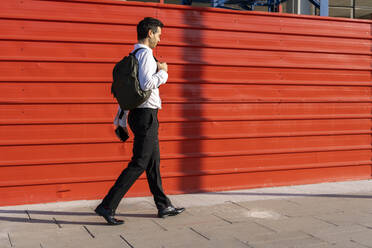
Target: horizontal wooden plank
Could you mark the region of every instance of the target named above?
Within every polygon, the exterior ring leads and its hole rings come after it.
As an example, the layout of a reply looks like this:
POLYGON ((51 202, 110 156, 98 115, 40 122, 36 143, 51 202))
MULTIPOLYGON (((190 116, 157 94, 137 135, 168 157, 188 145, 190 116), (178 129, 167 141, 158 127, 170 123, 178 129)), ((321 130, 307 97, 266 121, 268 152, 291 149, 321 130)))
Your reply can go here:
MULTIPOLYGON (((340 119, 371 118, 371 107, 370 103, 282 103, 262 103, 256 103, 234 104, 228 103, 222 104, 164 104, 163 109, 159 114, 159 119, 163 122, 205 121, 242 120, 283 120, 290 119, 294 120, 309 119, 340 119)), ((12 105, 0 105, 0 116, 4 116, 0 120, 0 124, 14 124, 69 123, 111 123, 113 117, 116 113, 117 104, 18 104, 12 105)))
POLYGON ((33 19, 44 20, 70 21, 92 23, 104 23, 121 24, 123 23, 136 25, 140 20, 147 16, 156 16, 158 10, 152 5, 142 6, 140 14, 138 11, 138 6, 132 4, 126 5, 117 4, 109 5, 77 3, 69 1, 59 2, 61 1, 44 1, 41 5, 40 2, 16 0, 14 1, 1 1, 0 6, 2 10, 0 17, 5 18, 33 19))
POLYGON ((180 121, 209 121, 213 120, 217 121, 228 120, 274 120, 297 119, 314 119, 351 118, 369 118, 370 107, 368 103, 356 103, 352 104, 348 103, 313 103, 309 104, 303 103, 278 103, 274 104, 270 103, 229 104, 186 104, 182 105, 176 104, 165 104, 163 111, 159 112, 160 120, 165 122, 180 121))
POLYGON ((71 63, 55 62, 57 63, 49 62, 20 62, 0 61, 0 81, 6 82, 10 81, 29 82, 87 82, 91 83, 94 82, 112 82, 112 71, 116 63, 109 64, 105 63, 71 63))
POLYGON ((52 21, 25 20, 9 19, 5 19, 0 21, 0 28, 2 32, 0 35, 0 39, 7 40, 24 40, 47 41, 81 42, 84 43, 108 43, 129 44, 133 44, 137 42, 137 36, 136 25, 130 24, 128 25, 124 24, 120 25, 108 24, 80 23, 52 21))
POLYGON ((275 171, 251 173, 241 173, 231 174, 228 176, 224 175, 184 177, 180 180, 180 178, 170 178, 163 180, 164 187, 173 193, 177 194, 189 192, 200 192, 200 188, 204 188, 203 192, 242 189, 255 188, 264 186, 265 187, 283 186, 287 185, 306 184, 335 181, 356 180, 369 179, 371 169, 369 165, 362 165, 360 166, 349 166, 333 168, 325 168, 305 169, 281 171, 275 171), (172 192, 173 187, 174 188, 178 189, 172 192), (229 184, 229 187, 224 186, 229 184))
POLYGON ((0 83, 0 86, 2 90, 0 94, 0 103, 45 103, 49 102, 60 103, 101 103, 114 103, 115 101, 111 93, 111 83, 34 83, 16 83, 0 83))
POLYGON ((371 69, 371 57, 367 55, 328 54, 311 52, 307 53, 274 51, 244 50, 201 48, 198 49, 186 47, 163 47, 158 47, 159 57, 161 59, 166 58, 170 64, 180 64, 184 65, 193 64, 203 65, 237 66, 245 67, 247 66, 270 67, 311 68, 342 69, 353 69, 366 70, 371 69))
MULTIPOLYGON (((244 102, 323 102, 368 102, 372 101, 370 97, 371 87, 351 86, 323 86, 281 85, 243 85, 221 84, 186 84, 188 83, 174 84, 171 83, 161 87, 162 100, 165 102, 182 102, 187 101, 188 103, 199 102, 244 102)), ((1 90, 0 95, 0 103, 114 103, 115 101, 111 93, 111 83, 62 83, 58 84, 54 83, 0 83, 1 90)))
MULTIPOLYGON (((369 159, 370 151, 363 151, 345 151, 304 153, 282 154, 276 154, 224 157, 224 159, 211 157, 162 160, 161 165, 162 178, 193 176, 255 172, 274 171, 300 169, 306 169, 332 167, 354 166, 372 163, 369 159)), ((48 184, 74 183, 115 180, 122 170, 127 166, 126 162, 108 162, 80 164, 52 164, 47 166, 43 165, 4 167, 0 167, 0 187, 48 184)), ((145 173, 140 177, 145 179, 145 173)))
MULTIPOLYGON (((169 65, 169 76, 168 83, 191 83, 195 84, 206 83, 235 84, 271 84, 294 85, 365 85, 372 86, 372 75, 369 70, 362 71, 356 70, 305 69, 244 67, 244 69, 240 67, 233 67, 187 65, 169 65)), ((86 82, 90 83, 94 82, 107 83, 112 82, 112 70, 115 63, 74 63, 52 62, 0 62, 0 82, 7 82, 86 82)))
POLYGON ((247 49, 270 50, 281 51, 281 50, 290 51, 325 52, 332 53, 371 54, 370 47, 370 39, 327 37, 322 37, 309 36, 298 34, 281 34, 278 29, 278 33, 264 33, 248 31, 247 32, 223 30, 207 30, 186 28, 184 29, 170 27, 162 29, 162 39, 158 46, 169 46, 167 45, 186 47, 192 46, 196 49, 211 47, 229 48, 242 50, 247 49))
POLYGON ((161 88, 162 98, 165 102, 184 102, 186 101, 190 103, 195 102, 225 102, 223 103, 237 102, 318 102, 346 101, 355 102, 372 101, 370 97, 371 89, 370 87, 321 86, 281 85, 252 85, 210 84, 190 84, 184 83, 182 84, 171 84, 161 88))
MULTIPOLYGON (((186 28, 182 29, 174 27, 167 27, 162 30, 162 39, 159 45, 173 46, 210 47, 216 47, 238 49, 283 50, 338 53, 367 54, 371 54, 370 47, 370 41, 366 39, 340 38, 334 37, 318 37, 298 35, 275 34, 271 33, 244 32, 238 31, 205 30, 192 28, 186 28)), ((86 43, 104 43, 133 44, 137 42, 136 37, 136 29, 135 25, 126 25, 98 24, 62 22, 19 20, 2 20, 0 23, 1 34, 0 39, 19 40, 52 41, 77 42, 86 43)))
MULTIPOLYGON (((348 119, 344 120, 294 120, 272 121, 247 121, 225 122, 196 122, 174 123, 161 123, 159 129, 159 137, 160 141, 188 140, 214 139, 243 138, 276 137, 307 136, 321 136, 336 135, 359 134, 367 134, 371 133, 369 119, 348 119)), ((114 127, 112 123, 106 124, 66 124, 44 125, 3 125, 0 129, 0 145, 56 144, 96 143, 119 142, 114 133, 114 127)), ((134 136, 130 133, 130 139, 126 142, 131 142, 134 136)))
MULTIPOLYGON (((255 154, 288 153, 347 150, 363 150, 371 148, 370 144, 371 138, 370 134, 360 135, 313 136, 305 137, 286 137, 264 138, 251 138, 207 140, 164 141, 160 143, 160 149, 162 152, 162 158, 167 159, 175 158, 215 156, 219 157, 230 156, 238 156, 255 154)), ((121 144, 109 143, 96 144, 71 144, 49 145, 0 146, 0 152, 2 156, 0 159, 0 166, 37 164, 71 163, 94 162, 99 162, 129 160, 131 156, 132 145, 128 143, 121 144), (21 159, 19 154, 22 154, 21 159)))
MULTIPOLYGON (((356 150, 352 151, 331 151, 304 153, 276 154, 249 155, 247 156, 227 156, 222 159, 219 157, 208 157, 192 158, 161 160, 161 167, 164 177, 171 177, 175 176, 180 177, 187 175, 223 174, 266 171, 282 170, 303 169, 327 167, 335 167, 342 166, 342 162, 345 165, 369 164, 368 157, 370 155, 370 151, 366 150, 356 150)), ((118 168, 118 172, 123 168, 118 168)))
POLYGON ((89 44, 73 43, 45 42, 10 41, 0 41, 0 46, 3 46, 3 51, 0 56, 0 60, 40 61, 58 61, 81 62, 112 62, 110 63, 118 62, 123 57, 122 55, 127 53, 126 51, 133 49, 133 45, 103 44, 97 44, 91 43, 89 44))
MULTIPOLYGON (((249 66, 269 67, 312 68, 343 69, 372 70, 371 63, 371 57, 367 55, 335 54, 330 54, 309 52, 303 53, 297 52, 246 50, 218 49, 212 48, 201 48, 197 49, 188 47, 164 47, 158 47, 159 59, 166 58, 168 63, 173 64, 187 64, 248 67, 249 66)), ((102 44, 89 43, 87 44, 75 43, 41 42, 7 41, 0 41, 0 45, 4 50, 0 56, 0 60, 7 61, 47 61, 88 62, 111 63, 119 61, 127 51, 132 49, 132 45, 102 44)))

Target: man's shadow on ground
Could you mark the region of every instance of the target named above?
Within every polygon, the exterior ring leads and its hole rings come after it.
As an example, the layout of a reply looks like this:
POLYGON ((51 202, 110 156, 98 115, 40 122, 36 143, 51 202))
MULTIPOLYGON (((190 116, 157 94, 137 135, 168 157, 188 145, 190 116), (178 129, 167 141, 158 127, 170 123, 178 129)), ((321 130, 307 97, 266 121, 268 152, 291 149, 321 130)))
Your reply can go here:
MULTIPOLYGON (((59 220, 53 216, 77 216, 77 220, 79 216, 97 216, 97 218, 102 218, 93 212, 75 212, 53 211, 29 210, 0 210, 0 221, 16 222, 23 223, 48 224, 52 224, 60 226, 61 225, 96 225, 103 226, 108 224, 103 220, 100 222, 81 221, 59 220), (46 219, 32 218, 31 214, 43 215, 47 215, 51 217, 51 219, 46 219), (29 217, 20 217, 6 216, 2 216, 2 214, 19 214, 26 215, 29 217)), ((133 213, 129 214, 116 214, 116 216, 126 217, 141 218, 157 218, 157 214, 142 214, 133 213)))

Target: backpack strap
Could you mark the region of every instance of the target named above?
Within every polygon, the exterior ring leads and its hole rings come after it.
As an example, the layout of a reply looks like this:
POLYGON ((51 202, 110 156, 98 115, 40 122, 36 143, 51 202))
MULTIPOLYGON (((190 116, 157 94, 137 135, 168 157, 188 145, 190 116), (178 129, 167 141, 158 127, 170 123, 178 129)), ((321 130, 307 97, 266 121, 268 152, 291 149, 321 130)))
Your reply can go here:
MULTIPOLYGON (((135 56, 138 51, 142 49, 146 49, 142 47, 141 47, 137 49, 131 53, 131 54, 135 56)), ((155 56, 153 56, 156 62, 158 62, 158 61, 155 56)))
POLYGON ((137 49, 130 54, 133 54, 135 56, 138 51, 142 49, 146 49, 142 47, 141 47, 137 49))

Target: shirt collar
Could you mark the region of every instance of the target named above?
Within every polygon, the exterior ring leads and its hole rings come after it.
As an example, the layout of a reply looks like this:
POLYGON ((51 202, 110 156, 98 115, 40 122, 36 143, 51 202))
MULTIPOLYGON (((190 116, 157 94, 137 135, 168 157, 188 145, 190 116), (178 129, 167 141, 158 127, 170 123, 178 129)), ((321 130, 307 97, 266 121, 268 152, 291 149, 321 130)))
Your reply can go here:
POLYGON ((147 49, 148 50, 152 51, 152 49, 146 45, 138 43, 136 45, 135 43, 134 49, 143 48, 147 49))

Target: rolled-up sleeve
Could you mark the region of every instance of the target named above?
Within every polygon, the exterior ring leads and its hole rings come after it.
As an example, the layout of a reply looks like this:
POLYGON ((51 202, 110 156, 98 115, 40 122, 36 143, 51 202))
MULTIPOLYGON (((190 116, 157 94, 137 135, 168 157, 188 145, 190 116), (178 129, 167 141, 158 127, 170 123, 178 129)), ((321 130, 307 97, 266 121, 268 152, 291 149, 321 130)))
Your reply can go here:
POLYGON ((160 85, 165 84, 168 78, 168 74, 166 71, 162 70, 157 71, 157 64, 154 58, 153 57, 152 52, 146 49, 144 49, 144 51, 139 54, 137 58, 139 62, 139 73, 138 75, 141 88, 145 91, 154 89, 159 88, 160 85))

